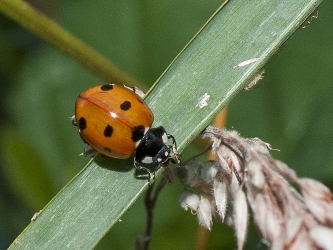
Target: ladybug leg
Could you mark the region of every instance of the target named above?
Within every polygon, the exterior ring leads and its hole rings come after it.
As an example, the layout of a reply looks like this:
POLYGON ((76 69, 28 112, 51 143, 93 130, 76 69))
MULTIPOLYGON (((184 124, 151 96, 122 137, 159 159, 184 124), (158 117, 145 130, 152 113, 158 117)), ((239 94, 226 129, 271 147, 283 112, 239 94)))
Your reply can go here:
POLYGON ((124 85, 123 86, 129 89, 135 93, 142 98, 144 98, 145 94, 142 90, 135 86, 130 86, 132 87, 124 85))
POLYGON ((172 149, 174 156, 176 160, 179 165, 180 168, 181 165, 181 161, 180 156, 182 156, 178 153, 177 148, 177 146, 175 138, 170 134, 167 134, 167 138, 172 140, 173 144, 172 149))
POLYGON ((80 155, 81 156, 85 156, 97 153, 98 151, 93 148, 89 145, 88 145, 80 155))
POLYGON ((71 118, 70 116, 70 119, 72 123, 72 125, 77 126, 75 116, 74 114, 71 118))
POLYGON ((153 172, 149 169, 145 167, 140 166, 138 162, 137 162, 135 158, 134 159, 134 167, 140 171, 146 172, 148 175, 148 180, 149 184, 152 178, 155 174, 156 170, 153 171, 153 172))

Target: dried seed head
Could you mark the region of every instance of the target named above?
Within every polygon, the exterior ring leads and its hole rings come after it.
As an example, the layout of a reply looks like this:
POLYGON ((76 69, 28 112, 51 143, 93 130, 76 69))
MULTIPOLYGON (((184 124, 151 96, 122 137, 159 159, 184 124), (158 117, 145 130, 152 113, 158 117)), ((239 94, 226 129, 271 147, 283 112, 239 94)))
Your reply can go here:
POLYGON ((223 222, 226 214, 227 206, 227 194, 228 196, 227 184, 226 182, 222 182, 218 180, 215 180, 213 186, 213 191, 212 196, 213 196, 215 201, 216 211, 222 222, 223 222))
POLYGON ((234 214, 235 228, 238 246, 238 249, 243 249, 244 243, 245 243, 248 224, 248 210, 245 193, 244 193, 242 189, 239 189, 236 196, 234 208, 234 214))
POLYGON ((181 194, 179 198, 179 203, 180 201, 181 207, 182 207, 186 210, 188 210, 189 207, 191 210, 196 212, 198 208, 199 204, 200 198, 198 195, 186 190, 184 190, 181 194))
POLYGON ((205 227, 209 230, 211 230, 212 220, 212 214, 211 210, 212 210, 211 206, 211 202, 206 198, 202 196, 201 195, 201 199, 200 199, 198 208, 197 213, 199 224, 205 227))
POLYGON ((321 183, 317 181, 310 179, 306 178, 302 178, 298 180, 298 184, 301 186, 304 199, 307 206, 311 212, 320 222, 328 225, 333 228, 333 196, 329 189, 321 183))
POLYGON ((192 162, 182 167, 185 171, 185 178, 183 179, 184 189, 180 197, 181 206, 185 209, 189 208, 196 212, 200 224, 211 230, 212 216, 216 217, 219 221, 232 225, 235 229, 239 249, 242 249, 245 242, 248 222, 248 205, 252 210, 255 224, 263 241, 273 249, 312 249, 316 248, 333 249, 333 195, 328 188, 315 180, 298 178, 295 172, 282 162, 273 159, 269 153, 270 145, 257 138, 249 139, 243 139, 236 131, 229 131, 210 126, 206 130, 203 136, 212 140, 212 152, 216 154, 217 160, 202 163, 192 162), (287 181, 292 181, 299 185, 302 193, 297 192, 287 181))
POLYGON ((313 228, 310 230, 310 236, 313 241, 314 241, 315 245, 318 249, 333 249, 333 243, 332 239, 333 235, 333 229, 322 226, 318 226, 313 228))

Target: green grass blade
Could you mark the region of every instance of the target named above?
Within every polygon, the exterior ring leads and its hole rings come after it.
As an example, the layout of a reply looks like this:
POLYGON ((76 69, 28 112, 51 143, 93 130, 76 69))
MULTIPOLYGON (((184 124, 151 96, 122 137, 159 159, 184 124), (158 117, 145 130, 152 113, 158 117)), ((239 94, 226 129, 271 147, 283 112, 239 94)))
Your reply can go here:
MULTIPOLYGON (((188 45, 170 66, 147 96, 146 100, 155 114, 155 126, 163 124, 168 132, 175 136, 182 151, 211 121, 214 117, 246 84, 265 64, 269 59, 321 2, 313 0, 285 1, 273 0, 265 2, 259 1, 229 1, 224 8, 216 12, 205 26, 188 45), (198 100, 207 93, 210 97, 205 107, 198 106, 198 100), (261 59, 243 67, 236 67, 239 63, 253 58, 261 59)), ((132 160, 123 161, 97 156, 45 207, 39 217, 27 227, 11 246, 11 249, 89 249, 96 245, 109 229, 119 220, 122 215, 144 190, 147 184, 147 180, 135 178, 132 160)))
POLYGON ((10 18, 16 21, 29 30, 45 40, 50 44, 74 59, 103 79, 108 82, 116 82, 120 84, 130 83, 136 85, 140 83, 124 72, 106 58, 84 43, 40 12, 36 10, 26 2, 21 0, 0 0, 0 11, 7 15, 10 18))

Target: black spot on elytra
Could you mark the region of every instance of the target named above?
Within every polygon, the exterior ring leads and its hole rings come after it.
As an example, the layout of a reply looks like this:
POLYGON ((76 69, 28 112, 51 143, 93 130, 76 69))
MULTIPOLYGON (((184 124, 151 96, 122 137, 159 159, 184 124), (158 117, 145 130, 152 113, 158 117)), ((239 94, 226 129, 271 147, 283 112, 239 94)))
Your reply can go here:
POLYGON ((133 131, 132 134, 132 138, 131 136, 132 141, 136 142, 142 139, 144 135, 145 127, 142 125, 138 125, 140 126, 135 126, 133 131))
POLYGON ((104 136, 107 137, 111 137, 113 132, 113 127, 109 125, 107 125, 104 130, 104 136))
POLYGON ((87 126, 86 119, 83 117, 81 117, 78 122, 78 127, 81 131, 85 129, 87 126))
POLYGON ((124 101, 120 106, 121 109, 125 111, 129 110, 131 107, 131 102, 127 101, 124 101))
POLYGON ((102 91, 108 91, 113 89, 113 85, 111 84, 107 84, 109 85, 102 85, 101 88, 102 91))
POLYGON ((113 152, 112 151, 110 148, 106 147, 104 147, 104 151, 108 152, 109 153, 113 152))

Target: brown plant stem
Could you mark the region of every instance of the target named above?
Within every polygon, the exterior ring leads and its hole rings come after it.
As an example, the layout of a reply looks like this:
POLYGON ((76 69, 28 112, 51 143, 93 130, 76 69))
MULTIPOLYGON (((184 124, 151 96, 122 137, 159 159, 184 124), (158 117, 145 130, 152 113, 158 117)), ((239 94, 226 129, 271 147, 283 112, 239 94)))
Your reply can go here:
POLYGON ((167 182, 166 178, 163 177, 154 190, 155 183, 149 186, 145 195, 145 199, 144 199, 147 216, 146 223, 146 229, 145 231, 143 248, 145 250, 149 249, 149 246, 151 238, 151 232, 152 232, 154 209, 160 192, 167 182))

